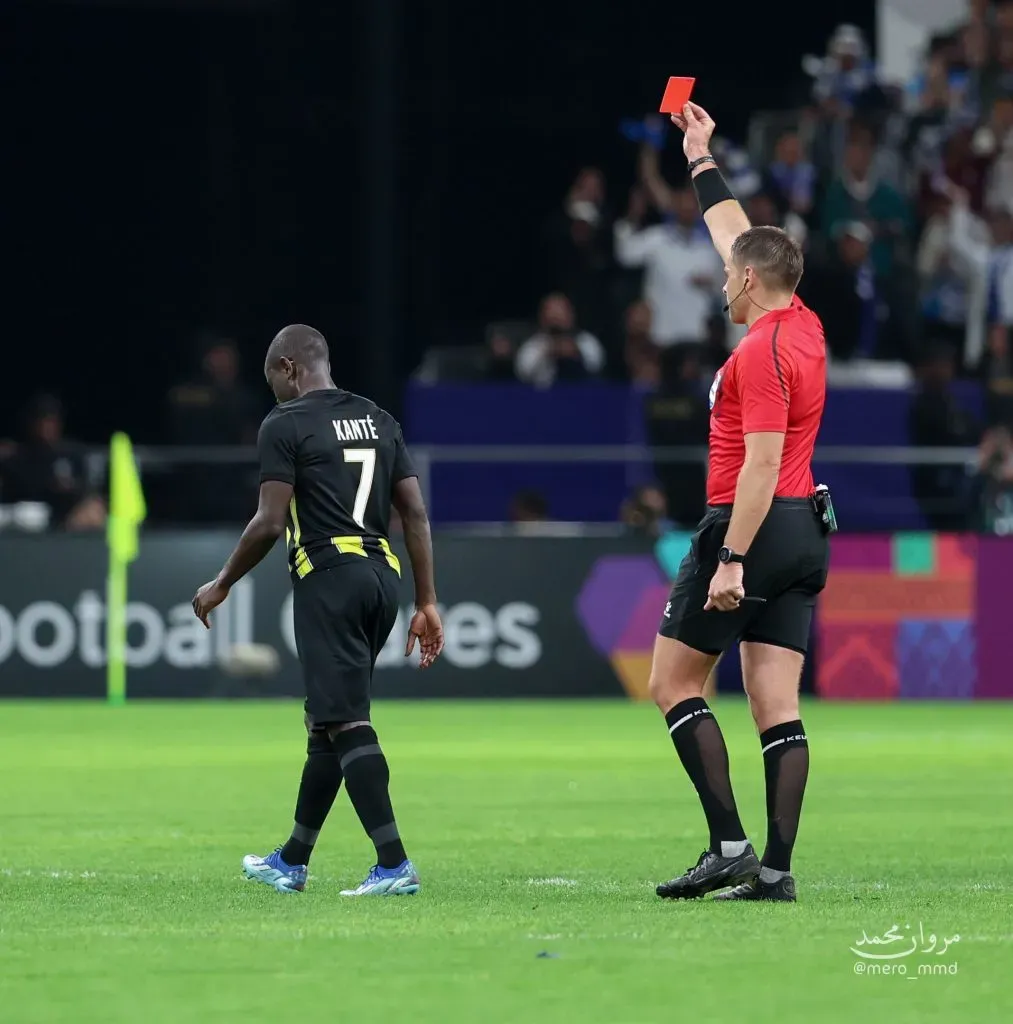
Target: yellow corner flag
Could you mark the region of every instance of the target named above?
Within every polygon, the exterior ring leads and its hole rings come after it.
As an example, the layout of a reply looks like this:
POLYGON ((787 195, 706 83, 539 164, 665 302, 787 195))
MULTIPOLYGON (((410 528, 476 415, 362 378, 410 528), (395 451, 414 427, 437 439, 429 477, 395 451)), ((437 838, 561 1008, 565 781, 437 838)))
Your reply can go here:
POLYGON ((115 433, 111 439, 109 465, 109 486, 110 504, 107 525, 107 542, 108 550, 106 646, 107 652, 107 698, 111 704, 124 704, 126 697, 126 617, 128 565, 136 558, 138 551, 138 528, 146 516, 146 506, 130 439, 125 433, 115 433))

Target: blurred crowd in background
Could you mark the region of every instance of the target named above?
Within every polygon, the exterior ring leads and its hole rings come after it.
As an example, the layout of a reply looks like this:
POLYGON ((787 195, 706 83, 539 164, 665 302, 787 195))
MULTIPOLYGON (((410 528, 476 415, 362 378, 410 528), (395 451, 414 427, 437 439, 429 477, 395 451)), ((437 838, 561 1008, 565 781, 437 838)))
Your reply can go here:
MULTIPOLYGON (((911 412, 910 442, 920 446, 980 446, 980 464, 969 476, 961 466, 925 466, 912 470, 913 492, 929 506, 941 495, 967 494, 960 514, 929 517, 932 527, 1013 531, 1013 372, 1010 355, 1013 314, 1013 1, 970 0, 966 22, 932 39, 916 77, 908 82, 883 81, 862 32, 846 24, 834 32, 822 57, 805 57, 800 72, 811 79, 810 101, 801 109, 780 111, 747 139, 715 138, 714 151, 753 224, 779 224, 804 246, 807 264, 799 295, 820 315, 827 330, 830 386, 914 385, 920 390, 911 412), (989 397, 983 422, 969 417, 952 397, 951 384, 960 375, 981 379, 989 397)), ((540 389, 602 378, 629 382, 646 390, 647 440, 656 445, 706 444, 709 381, 742 335, 722 314, 724 271, 706 233, 681 157, 679 133, 657 115, 623 122, 615 145, 626 147, 635 183, 627 193, 593 165, 581 169, 530 245, 544 294, 537 308, 489 325, 484 340, 430 351, 417 374, 422 381, 514 382, 540 389)), ((27 409, 23 434, 0 447, 0 499, 9 521, 86 529, 102 526, 101 484, 87 471, 85 451, 66 436, 59 397, 43 394, 27 409)), ((240 373, 238 348, 227 337, 202 336, 194 368, 166 397, 164 442, 180 446, 250 445, 268 405, 266 392, 251 390, 240 373)), ((256 477, 250 468, 224 463, 195 465, 187 495, 176 495, 166 483, 164 501, 180 521, 233 522, 247 514, 256 477)), ((686 466, 635 492, 616 513, 633 529, 654 532, 693 520, 702 499, 703 467, 686 466)), ((518 494, 507 516, 518 523, 548 519, 546 503, 534 492, 518 494)), ((157 468, 145 477, 146 487, 159 488, 157 468)))

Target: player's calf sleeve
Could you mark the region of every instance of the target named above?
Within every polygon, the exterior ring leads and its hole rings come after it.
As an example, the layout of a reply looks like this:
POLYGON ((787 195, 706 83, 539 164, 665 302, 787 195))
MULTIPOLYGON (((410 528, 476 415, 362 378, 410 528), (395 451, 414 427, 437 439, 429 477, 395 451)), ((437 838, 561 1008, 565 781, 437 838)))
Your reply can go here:
POLYGON ((766 783, 766 802, 768 823, 767 844, 761 862, 761 880, 772 882, 789 872, 792 852, 799 824, 809 765, 809 750, 804 728, 800 719, 767 728, 760 736, 766 783))
POLYGON ((291 837, 281 850, 281 856, 285 863, 292 865, 307 865, 321 829, 329 813, 340 787, 342 776, 339 757, 326 733, 310 733, 307 746, 307 758, 304 766, 295 808, 295 821, 291 837))
POLYGON ((710 847, 713 852, 725 856, 738 856, 744 852, 746 837, 740 821, 731 786, 728 754, 723 736, 710 708, 703 698, 694 697, 682 701, 670 710, 665 717, 674 746, 686 771, 698 792, 710 832, 710 847))
POLYGON ((389 768, 374 730, 369 726, 360 726, 333 735, 333 746, 338 755, 349 797, 363 827, 376 849, 378 866, 386 868, 396 868, 407 858, 396 824, 389 794, 389 768))

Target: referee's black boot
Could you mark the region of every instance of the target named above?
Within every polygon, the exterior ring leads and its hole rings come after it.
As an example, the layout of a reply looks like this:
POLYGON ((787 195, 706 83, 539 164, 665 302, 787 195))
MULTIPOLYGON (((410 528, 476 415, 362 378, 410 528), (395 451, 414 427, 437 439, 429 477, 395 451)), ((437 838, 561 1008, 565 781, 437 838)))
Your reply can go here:
POLYGON ((657 886, 656 891, 658 896, 668 899, 687 899, 698 898, 716 890, 755 879, 760 871, 760 863, 751 845, 747 844, 743 853, 736 857, 725 857, 708 850, 701 855, 696 865, 689 869, 684 875, 657 886))
POLYGON ((796 902, 796 891, 794 879, 791 875, 786 875, 774 882, 762 882, 759 877, 738 886, 726 892, 715 894, 713 900, 742 900, 792 902, 796 902))

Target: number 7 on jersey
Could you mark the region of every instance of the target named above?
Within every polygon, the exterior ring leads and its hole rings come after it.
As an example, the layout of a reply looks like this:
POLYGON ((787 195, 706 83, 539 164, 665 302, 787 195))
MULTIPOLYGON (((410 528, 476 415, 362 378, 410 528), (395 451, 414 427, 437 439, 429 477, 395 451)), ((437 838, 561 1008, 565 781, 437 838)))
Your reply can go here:
POLYGON ((349 463, 357 463, 361 465, 361 474, 354 501, 354 506, 352 514, 353 519, 360 529, 365 529, 364 519, 372 485, 374 479, 376 459, 376 450, 372 448, 355 449, 347 447, 344 451, 344 462, 349 463))

